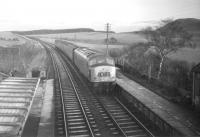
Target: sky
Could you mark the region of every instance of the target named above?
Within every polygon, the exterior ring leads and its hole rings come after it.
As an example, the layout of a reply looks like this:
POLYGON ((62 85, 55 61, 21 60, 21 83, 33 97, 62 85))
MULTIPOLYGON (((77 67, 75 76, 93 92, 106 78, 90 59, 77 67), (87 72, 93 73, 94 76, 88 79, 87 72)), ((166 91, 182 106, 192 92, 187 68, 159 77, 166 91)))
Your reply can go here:
POLYGON ((160 20, 168 18, 174 18, 172 19, 183 18, 196 18, 200 19, 200 0, 2 0, 0 7, 0 31, 21 30, 48 29, 56 29, 79 28, 92 28, 96 30, 104 30, 106 22, 111 24, 111 30, 118 32, 126 31, 130 31, 140 29, 146 26, 153 25, 157 25, 160 20))

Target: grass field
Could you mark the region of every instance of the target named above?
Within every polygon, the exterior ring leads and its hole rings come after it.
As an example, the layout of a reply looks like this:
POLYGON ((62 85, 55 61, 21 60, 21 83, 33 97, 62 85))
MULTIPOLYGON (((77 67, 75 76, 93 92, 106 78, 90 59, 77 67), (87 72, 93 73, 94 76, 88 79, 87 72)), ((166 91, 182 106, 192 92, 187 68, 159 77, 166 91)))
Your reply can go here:
POLYGON ((187 47, 179 49, 176 53, 173 53, 167 56, 170 58, 176 60, 187 61, 187 62, 196 64, 200 62, 200 47, 194 48, 185 48, 187 47))
MULTIPOLYGON (((104 41, 106 37, 106 33, 100 32, 82 32, 78 33, 69 33, 55 34, 41 35, 37 35, 37 36, 53 38, 62 39, 78 40, 80 41, 94 43, 104 43, 104 41)), ((113 37, 117 39, 118 43, 125 44, 125 45, 129 45, 140 42, 144 42, 146 41, 144 37, 142 35, 133 33, 110 33, 109 36, 109 38, 113 37)))
MULTIPOLYGON (((78 42, 70 41, 70 42, 75 44, 81 47, 88 47, 92 49, 98 50, 104 52, 106 52, 107 46, 106 44, 98 44, 90 43, 78 42)), ((128 45, 108 45, 109 50, 116 49, 121 49, 127 46, 128 45)))

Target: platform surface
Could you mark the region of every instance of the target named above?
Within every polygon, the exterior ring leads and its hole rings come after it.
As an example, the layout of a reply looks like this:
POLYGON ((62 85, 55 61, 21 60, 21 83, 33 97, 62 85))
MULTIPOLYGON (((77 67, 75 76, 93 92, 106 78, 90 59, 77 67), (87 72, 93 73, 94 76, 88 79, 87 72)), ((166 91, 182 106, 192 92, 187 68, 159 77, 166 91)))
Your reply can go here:
POLYGON ((54 90, 53 79, 51 79, 46 81, 45 92, 43 101, 43 105, 42 107, 40 121, 38 130, 38 134, 37 137, 54 137, 54 112, 55 114, 54 109, 54 96, 53 98, 54 92, 53 94, 54 90))
POLYGON ((151 91, 134 81, 132 80, 131 80, 122 74, 120 73, 118 73, 117 84, 137 99, 142 103, 148 108, 150 109, 157 115, 165 121, 170 125, 182 133, 186 135, 192 136, 196 136, 196 134, 199 134, 200 137, 200 132, 196 130, 200 127, 196 127, 198 122, 200 123, 200 118, 194 115, 189 111, 181 107, 176 104, 169 101, 163 98, 151 91))
POLYGON ((24 125, 28 116, 31 105, 40 80, 36 78, 30 78, 12 77, 8 77, 0 82, 0 136, 4 136, 7 137, 7 136, 12 137, 20 136, 20 135, 23 130, 24 125))

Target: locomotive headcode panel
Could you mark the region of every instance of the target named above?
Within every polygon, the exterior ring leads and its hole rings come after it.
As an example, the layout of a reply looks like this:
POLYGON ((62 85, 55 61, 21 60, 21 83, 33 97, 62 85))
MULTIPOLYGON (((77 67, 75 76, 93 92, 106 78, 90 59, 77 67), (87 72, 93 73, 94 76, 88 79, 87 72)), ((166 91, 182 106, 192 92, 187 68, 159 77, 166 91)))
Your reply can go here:
POLYGON ((116 71, 114 63, 114 60, 112 58, 103 56, 103 55, 96 57, 91 59, 89 62, 91 77, 91 82, 114 82, 116 77, 116 71))
POLYGON ((92 77, 91 77, 91 81, 94 82, 114 82, 115 80, 115 76, 116 70, 114 66, 99 66, 91 68, 91 76, 94 76, 92 77))

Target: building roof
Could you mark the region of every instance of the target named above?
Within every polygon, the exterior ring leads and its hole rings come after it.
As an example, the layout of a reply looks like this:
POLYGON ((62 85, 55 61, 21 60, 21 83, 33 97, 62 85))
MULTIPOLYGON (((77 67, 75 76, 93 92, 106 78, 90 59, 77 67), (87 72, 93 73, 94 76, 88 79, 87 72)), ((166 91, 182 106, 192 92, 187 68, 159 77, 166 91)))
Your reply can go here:
POLYGON ((193 72, 200 73, 200 63, 198 64, 197 65, 193 67, 191 71, 193 72))

